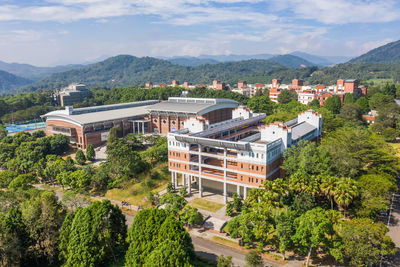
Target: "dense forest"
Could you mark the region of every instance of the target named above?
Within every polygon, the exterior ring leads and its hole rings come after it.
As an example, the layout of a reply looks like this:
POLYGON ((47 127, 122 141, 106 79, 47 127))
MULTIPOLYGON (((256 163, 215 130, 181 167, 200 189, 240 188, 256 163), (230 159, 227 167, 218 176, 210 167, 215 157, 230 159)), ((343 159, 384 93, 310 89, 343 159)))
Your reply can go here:
POLYGON ((5 123, 13 123, 11 122, 21 123, 27 121, 36 120, 40 120, 40 116, 48 112, 61 107, 57 107, 56 104, 52 98, 50 92, 33 92, 4 97, 0 97, 0 122, 5 123))

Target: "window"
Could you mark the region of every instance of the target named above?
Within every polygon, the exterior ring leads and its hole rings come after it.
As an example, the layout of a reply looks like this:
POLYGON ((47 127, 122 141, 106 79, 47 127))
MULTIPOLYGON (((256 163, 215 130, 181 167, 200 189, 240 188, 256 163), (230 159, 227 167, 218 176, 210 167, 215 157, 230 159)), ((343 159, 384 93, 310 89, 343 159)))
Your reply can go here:
POLYGON ((258 179, 256 179, 256 183, 258 183, 258 179))
POLYGON ((154 123, 157 123, 159 121, 156 119, 154 119, 154 123))
POLYGON ((172 124, 175 125, 177 123, 174 121, 172 121, 172 124))
POLYGON ((161 121, 164 123, 162 124, 166 124, 166 120, 161 121))

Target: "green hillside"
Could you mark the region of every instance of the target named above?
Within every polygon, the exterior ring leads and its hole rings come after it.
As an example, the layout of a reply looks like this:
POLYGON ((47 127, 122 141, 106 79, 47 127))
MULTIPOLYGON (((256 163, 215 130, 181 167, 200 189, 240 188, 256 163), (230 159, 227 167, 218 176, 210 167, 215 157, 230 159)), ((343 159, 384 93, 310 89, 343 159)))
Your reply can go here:
POLYGON ((47 89, 52 89, 61 87, 73 82, 80 82, 90 86, 98 86, 117 87, 143 84, 148 81, 152 81, 156 83, 169 82, 175 79, 182 81, 189 81, 195 84, 204 83, 209 84, 212 80, 217 79, 222 80, 228 83, 234 83, 246 76, 262 76, 273 71, 290 70, 272 61, 264 60, 250 60, 235 62, 229 62, 210 65, 202 65, 195 67, 183 66, 175 65, 165 60, 148 57, 139 58, 127 55, 120 55, 92 65, 82 68, 54 74, 38 82, 23 88, 28 90, 47 89))
POLYGON ((34 81, 37 81, 54 73, 62 72, 83 67, 84 65, 75 64, 55 66, 56 67, 39 67, 28 64, 12 63, 7 63, 0 60, 0 70, 2 70, 21 77, 34 81))
POLYGON ((24 85, 31 83, 32 81, 29 80, 21 77, 19 77, 10 73, 3 71, 0 70, 0 94, 8 94, 12 92, 14 90, 24 85))
POLYGON ((303 67, 315 65, 315 64, 308 61, 307 60, 297 56, 293 55, 285 54, 287 55, 281 55, 275 56, 269 59, 269 61, 271 61, 281 65, 284 66, 291 68, 301 68, 303 67))
POLYGON ((335 84, 338 79, 356 79, 360 80, 381 79, 390 79, 396 81, 400 81, 400 63, 357 63, 353 64, 349 63, 346 63, 320 69, 314 72, 310 77, 306 79, 309 83, 314 84, 320 83, 329 85, 330 84, 335 84))
POLYGON ((387 44, 374 49, 360 56, 349 61, 349 63, 356 63, 365 62, 369 63, 376 62, 395 62, 400 63, 400 39, 399 41, 393 42, 387 44))

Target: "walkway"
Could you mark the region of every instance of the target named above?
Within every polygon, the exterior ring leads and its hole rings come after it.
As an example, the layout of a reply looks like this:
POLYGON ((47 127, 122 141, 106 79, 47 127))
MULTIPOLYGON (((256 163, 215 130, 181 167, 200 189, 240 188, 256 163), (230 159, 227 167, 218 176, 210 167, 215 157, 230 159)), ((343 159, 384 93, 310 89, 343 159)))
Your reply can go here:
POLYGON ((397 249, 397 254, 388 258, 384 260, 382 266, 400 266, 400 191, 395 194, 393 194, 391 202, 391 205, 389 215, 387 222, 387 224, 389 229, 388 236, 390 236, 395 244, 397 249))

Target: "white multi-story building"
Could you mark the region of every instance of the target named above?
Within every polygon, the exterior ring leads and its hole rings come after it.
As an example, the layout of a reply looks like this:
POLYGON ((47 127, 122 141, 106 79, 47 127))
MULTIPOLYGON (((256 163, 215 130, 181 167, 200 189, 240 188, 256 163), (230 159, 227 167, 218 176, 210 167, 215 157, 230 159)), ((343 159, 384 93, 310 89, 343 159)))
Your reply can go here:
POLYGON ((297 119, 285 123, 279 122, 268 124, 264 124, 265 114, 256 114, 247 108, 242 106, 232 111, 232 119, 214 124, 208 124, 203 118, 192 118, 185 122, 183 129, 168 134, 168 162, 172 177, 172 183, 178 185, 178 176, 182 176, 182 184, 187 187, 190 195, 193 182, 198 185, 200 198, 205 187, 210 190, 223 192, 226 201, 228 194, 236 191, 240 195, 246 197, 248 188, 258 188, 266 179, 275 179, 281 175, 280 169, 283 151, 292 145, 296 145, 299 140, 316 140, 321 136, 322 116, 311 109, 298 115, 297 119))

